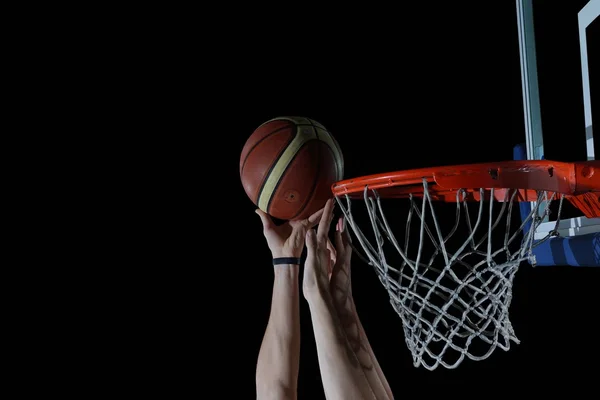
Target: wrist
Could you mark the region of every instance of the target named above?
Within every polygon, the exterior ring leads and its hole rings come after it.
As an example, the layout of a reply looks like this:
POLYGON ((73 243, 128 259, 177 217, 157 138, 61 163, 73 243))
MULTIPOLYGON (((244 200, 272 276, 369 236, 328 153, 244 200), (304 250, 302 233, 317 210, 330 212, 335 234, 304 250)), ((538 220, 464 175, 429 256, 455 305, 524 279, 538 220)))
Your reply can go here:
POLYGON ((310 307, 317 306, 325 304, 329 304, 333 301, 331 294, 327 288, 322 288, 318 287, 310 290, 304 290, 304 296, 308 303, 310 307))
POLYGON ((274 268, 274 272, 276 276, 286 276, 292 274, 298 274, 300 266, 295 264, 283 264, 279 265, 275 265, 274 268))
POLYGON ((282 265, 274 266, 274 285, 282 285, 290 288, 299 286, 299 265, 288 264, 290 265, 282 265))

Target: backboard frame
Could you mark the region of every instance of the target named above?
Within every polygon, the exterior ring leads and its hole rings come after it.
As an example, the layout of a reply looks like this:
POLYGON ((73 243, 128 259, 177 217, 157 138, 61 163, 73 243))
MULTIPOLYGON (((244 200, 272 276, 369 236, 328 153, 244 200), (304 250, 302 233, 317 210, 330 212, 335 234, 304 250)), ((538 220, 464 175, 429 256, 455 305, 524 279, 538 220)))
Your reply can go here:
MULTIPOLYGON (((544 143, 536 51, 536 36, 534 26, 534 15, 533 0, 516 0, 517 23, 521 69, 525 136, 525 151, 515 148, 514 159, 541 160, 545 158, 544 149, 544 143)), ((592 116, 589 68, 587 45, 587 28, 600 14, 600 0, 591 0, 578 12, 579 38, 583 95, 584 118, 585 124, 585 137, 580 138, 586 142, 586 152, 587 160, 595 160, 592 116)), ((577 237, 577 242, 589 242, 594 253, 600 253, 597 248, 600 238, 600 218, 592 218, 578 217, 560 221, 558 229, 559 236, 550 240, 555 241, 565 240, 564 244, 570 243, 569 239, 577 237)), ((540 240, 556 227, 556 222, 546 217, 536 231, 534 237, 540 240)), ((521 209, 522 216, 527 214, 536 203, 530 203, 521 209)), ((548 246, 541 246, 537 249, 538 253, 550 251, 552 244, 548 246)), ((552 260, 546 253, 537 259, 552 260)), ((590 264, 594 266, 599 260, 594 259, 590 264)), ((560 265, 549 261, 545 265, 560 265)), ((565 262, 562 257, 557 263, 565 262)), ((538 209, 543 210, 543 205, 538 209)))

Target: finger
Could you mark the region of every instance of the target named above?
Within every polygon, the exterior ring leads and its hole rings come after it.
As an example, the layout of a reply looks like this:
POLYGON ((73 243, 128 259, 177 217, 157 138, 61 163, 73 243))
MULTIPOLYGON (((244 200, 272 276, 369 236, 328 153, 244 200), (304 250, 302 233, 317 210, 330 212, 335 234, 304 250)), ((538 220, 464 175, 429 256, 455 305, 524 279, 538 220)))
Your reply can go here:
POLYGON ((343 217, 340 217, 336 225, 336 231, 334 237, 336 249, 340 249, 341 252, 344 248, 344 244, 342 239, 343 233, 343 217))
POLYGON ((329 239, 327 239, 327 248, 330 252, 331 260, 334 264, 335 262, 337 257, 337 253, 336 249, 333 245, 329 239))
POLYGON ((344 229, 343 230, 344 225, 344 221, 343 216, 340 216, 338 219, 336 226, 336 231, 342 232, 344 229))
POLYGON ((346 248, 350 247, 350 244, 352 241, 349 230, 345 228, 347 224, 345 217, 340 217, 336 226, 336 233, 335 237, 336 243, 336 249, 346 248), (338 242, 338 236, 340 240, 338 242))
POLYGON ((327 236, 328 231, 331 221, 333 217, 333 200, 329 199, 326 204, 324 208, 323 213, 321 217, 317 231, 317 236, 320 240, 324 240, 327 236))
POLYGON ((336 249, 338 252, 338 259, 349 260, 352 254, 351 238, 349 230, 346 229, 346 220, 341 216, 336 227, 336 232, 334 237, 336 249))
POLYGON ((263 211, 259 209, 254 210, 259 216, 261 219, 262 224, 264 229, 266 230, 267 229, 274 228, 274 224, 270 216, 263 211))
POLYGON ((343 234, 342 236, 344 237, 345 243, 352 243, 352 239, 350 233, 350 232, 347 228, 347 220, 343 217, 341 217, 341 231, 343 234))
POLYGON ((342 233, 340 230, 340 223, 341 217, 336 226, 336 231, 334 236, 335 246, 338 251, 336 261, 337 261, 334 265, 332 269, 332 276, 336 276, 343 264, 343 260, 345 257, 345 249, 343 245, 342 237, 342 233))
POLYGON ((317 225, 324 211, 324 208, 322 208, 311 215, 308 219, 308 226, 311 228, 317 225))

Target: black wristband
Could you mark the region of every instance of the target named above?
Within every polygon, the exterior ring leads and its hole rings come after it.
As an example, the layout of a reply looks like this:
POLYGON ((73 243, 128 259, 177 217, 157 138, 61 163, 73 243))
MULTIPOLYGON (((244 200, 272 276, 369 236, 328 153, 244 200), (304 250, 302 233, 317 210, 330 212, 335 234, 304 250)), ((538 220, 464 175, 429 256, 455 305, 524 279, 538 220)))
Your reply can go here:
POLYGON ((290 264, 299 265, 301 264, 301 260, 300 258, 288 257, 283 257, 279 258, 274 258, 273 261, 273 265, 290 264))

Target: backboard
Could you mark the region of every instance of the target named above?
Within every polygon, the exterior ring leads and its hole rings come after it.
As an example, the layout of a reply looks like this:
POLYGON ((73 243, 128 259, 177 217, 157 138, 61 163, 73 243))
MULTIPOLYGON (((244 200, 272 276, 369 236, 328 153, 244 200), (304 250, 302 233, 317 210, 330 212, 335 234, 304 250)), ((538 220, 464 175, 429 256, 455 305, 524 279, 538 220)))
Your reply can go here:
MULTIPOLYGON (((598 119, 599 92, 594 90, 600 79, 599 65, 592 64, 591 49, 600 47, 599 27, 600 0, 557 2, 537 0, 516 0, 517 24, 518 29, 525 130, 525 142, 515 146, 514 158, 536 160, 547 159, 557 161, 580 161, 596 159, 599 138, 594 139, 593 118, 598 119)), ((600 266, 600 218, 586 218, 582 216, 562 217, 557 227, 556 219, 551 216, 536 230, 535 239, 541 239, 556 227, 558 235, 535 248, 536 265, 543 266, 563 265, 578 266, 600 266)), ((526 215, 532 204, 524 203, 521 208, 521 216, 526 215)))

